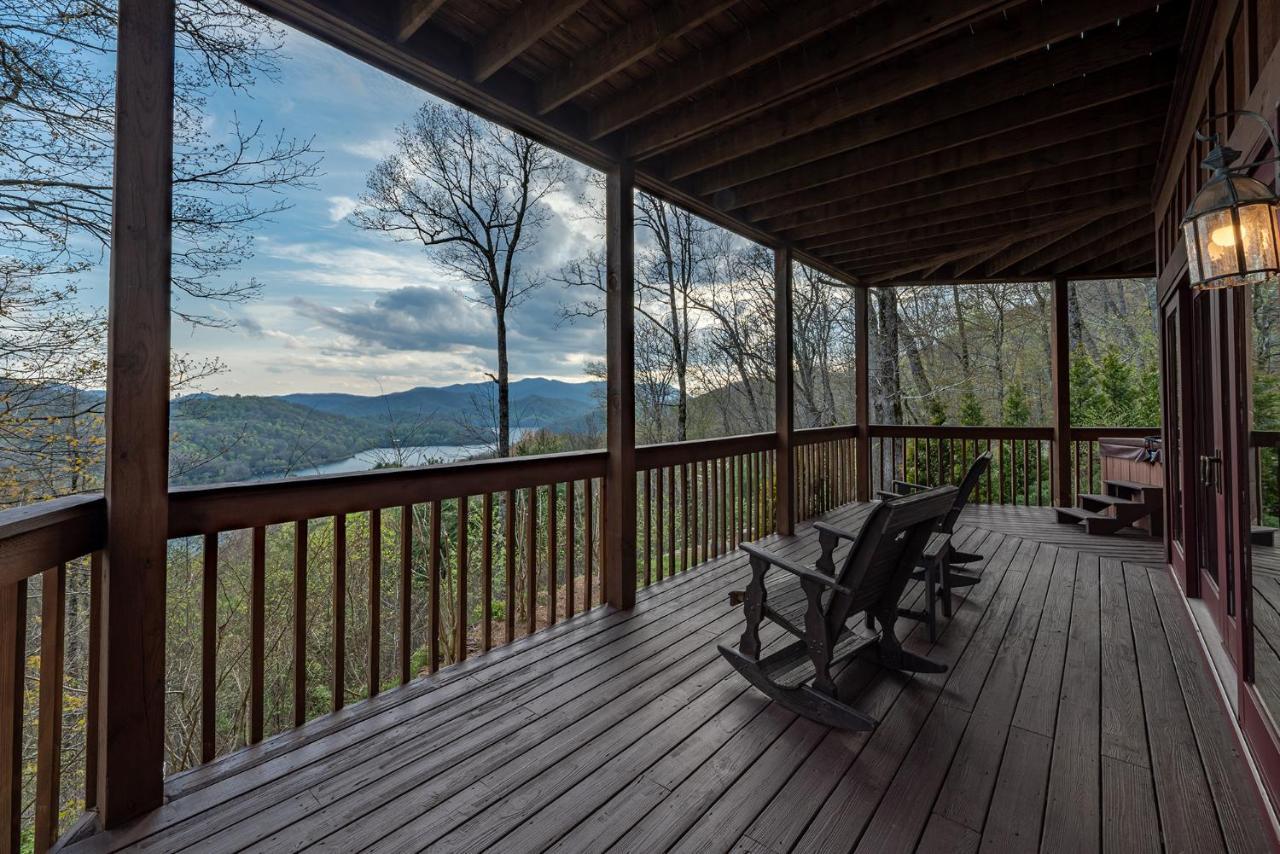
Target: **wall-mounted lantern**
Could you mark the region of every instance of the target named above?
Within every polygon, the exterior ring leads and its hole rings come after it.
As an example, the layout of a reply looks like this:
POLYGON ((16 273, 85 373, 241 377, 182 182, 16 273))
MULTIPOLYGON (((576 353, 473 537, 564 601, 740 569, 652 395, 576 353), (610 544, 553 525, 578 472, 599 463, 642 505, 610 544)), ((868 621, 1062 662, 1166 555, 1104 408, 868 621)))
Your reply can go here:
MULTIPOLYGON (((1191 287, 1200 291, 1266 282, 1280 277, 1280 224, 1276 218, 1280 199, 1271 188, 1248 174, 1252 169, 1276 159, 1239 166, 1234 165, 1241 153, 1222 144, 1216 134, 1203 135, 1198 130, 1195 137, 1214 145, 1201 165, 1214 174, 1196 195, 1182 221, 1185 239, 1191 287)), ((1209 117, 1204 124, 1226 115, 1238 115, 1256 119, 1266 127, 1274 153, 1280 154, 1274 131, 1264 117, 1254 112, 1234 111, 1209 117)))

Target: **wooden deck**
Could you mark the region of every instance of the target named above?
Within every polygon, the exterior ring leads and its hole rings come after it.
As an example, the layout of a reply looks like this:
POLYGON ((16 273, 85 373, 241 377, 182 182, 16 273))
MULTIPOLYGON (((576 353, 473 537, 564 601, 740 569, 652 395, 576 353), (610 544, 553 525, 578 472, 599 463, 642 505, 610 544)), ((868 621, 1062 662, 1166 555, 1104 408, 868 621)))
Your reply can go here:
MULTIPOLYGON (((235 850, 516 851, 975 851, 979 850, 1262 851, 1268 848, 1267 824, 1200 656, 1188 617, 1169 576, 1132 559, 1029 538, 1026 514, 1001 512, 981 508, 960 533, 965 550, 985 553, 981 583, 969 589, 934 647, 916 623, 898 624, 910 647, 952 665, 947 674, 906 678, 857 661, 841 674, 845 692, 883 722, 873 733, 850 734, 800 720, 749 688, 715 652, 717 641, 736 641, 741 615, 726 603, 726 591, 743 586, 747 570, 740 555, 728 556, 645 591, 631 614, 595 610, 544 632, 170 780, 168 804, 136 825, 85 840, 73 850, 235 850)), ((814 555, 817 538, 809 530, 773 544, 800 560, 814 555)), ((828 516, 837 523, 856 510, 846 506, 828 516)))

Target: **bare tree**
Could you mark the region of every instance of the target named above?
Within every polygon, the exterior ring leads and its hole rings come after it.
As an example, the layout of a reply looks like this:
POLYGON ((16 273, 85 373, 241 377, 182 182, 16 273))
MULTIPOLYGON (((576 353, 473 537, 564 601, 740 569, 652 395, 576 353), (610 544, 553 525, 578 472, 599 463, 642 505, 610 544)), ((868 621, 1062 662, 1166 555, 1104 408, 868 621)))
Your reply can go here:
MULTIPOLYGON (((94 269, 104 257, 110 241, 114 112, 115 3, 86 0, 0 0, 0 397, 0 500, 22 500, 96 487, 100 473, 103 394, 84 390, 101 388, 104 382, 105 316, 85 306, 77 295, 77 277, 94 269)), ((261 284, 225 275, 252 254, 254 230, 260 222, 287 207, 284 190, 306 186, 320 161, 310 142, 234 123, 226 136, 215 138, 205 118, 205 100, 214 89, 242 91, 259 78, 276 76, 284 31, 267 18, 232 0, 181 0, 176 11, 177 66, 175 72, 173 227, 175 314, 196 324, 226 324, 209 311, 209 302, 241 302, 256 296, 261 284)), ((175 355, 171 387, 178 388, 221 370, 216 360, 197 364, 175 355)))
POLYGON ((510 455, 510 421, 508 339, 509 313, 545 282, 541 276, 522 267, 520 256, 536 244, 539 233, 552 216, 545 199, 566 185, 571 166, 566 159, 525 137, 489 123, 457 107, 431 102, 422 106, 412 122, 399 128, 395 153, 377 165, 367 178, 367 189, 351 219, 359 226, 404 241, 418 242, 429 251, 433 259, 469 285, 468 297, 493 311, 496 329, 497 367, 491 378, 497 386, 497 452, 502 458, 510 455))

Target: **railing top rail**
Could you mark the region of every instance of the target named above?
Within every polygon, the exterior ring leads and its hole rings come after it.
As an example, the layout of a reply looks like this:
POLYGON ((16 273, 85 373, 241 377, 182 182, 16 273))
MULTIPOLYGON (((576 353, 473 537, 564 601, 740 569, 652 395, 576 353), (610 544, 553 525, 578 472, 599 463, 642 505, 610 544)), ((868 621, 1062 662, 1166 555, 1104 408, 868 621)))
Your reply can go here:
POLYGON ((1036 426, 1022 427, 993 426, 871 425, 869 429, 871 437, 894 438, 947 438, 974 440, 991 439, 1041 439, 1048 440, 1053 438, 1053 428, 1036 426))
POLYGON ((607 454, 603 449, 363 472, 178 488, 170 490, 169 538, 219 532, 447 499, 604 476, 607 454))
POLYGON ((0 584, 7 584, 22 580, 59 564, 100 549, 105 545, 105 500, 100 493, 70 496, 23 506, 0 510, 0 584))
POLYGON ((776 434, 770 432, 638 446, 636 450, 636 464, 638 469, 651 469, 686 463, 698 462, 728 456, 776 449, 776 434))
POLYGON ((794 444, 799 445, 819 444, 825 442, 856 437, 858 429, 856 425, 846 424, 821 427, 803 428, 794 431, 794 444))
POLYGON ((1280 430, 1252 430, 1250 436, 1252 446, 1259 447, 1269 447, 1275 445, 1280 444, 1280 430))

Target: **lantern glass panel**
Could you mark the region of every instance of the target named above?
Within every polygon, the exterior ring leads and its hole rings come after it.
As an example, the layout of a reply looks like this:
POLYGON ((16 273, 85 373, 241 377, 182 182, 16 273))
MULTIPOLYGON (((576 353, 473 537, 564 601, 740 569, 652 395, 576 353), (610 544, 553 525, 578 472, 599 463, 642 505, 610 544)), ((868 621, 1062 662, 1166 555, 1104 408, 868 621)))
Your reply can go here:
POLYGON ((1270 204, 1253 204, 1241 207, 1239 211, 1240 231, 1244 253, 1246 269, 1256 271, 1275 270, 1277 266, 1276 241, 1273 208, 1270 204))
POLYGON ((1207 213, 1198 218, 1197 229, 1199 233, 1201 262, 1205 280, 1209 280, 1239 272, 1237 243, 1239 239, 1232 217, 1232 209, 1224 209, 1207 213))
POLYGON ((1188 271, 1193 285, 1198 285, 1205 279, 1200 263, 1200 254, 1199 250, 1200 242, 1197 227, 1197 220, 1189 219, 1183 224, 1184 236, 1184 241, 1188 258, 1188 271))

